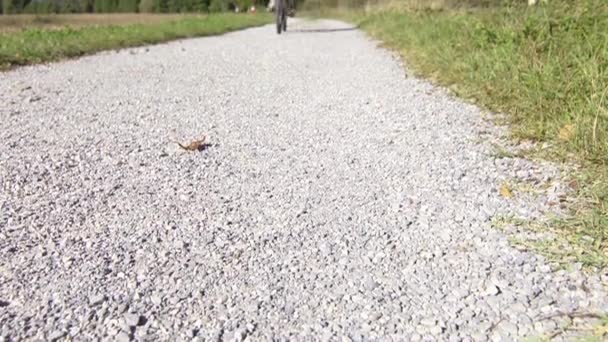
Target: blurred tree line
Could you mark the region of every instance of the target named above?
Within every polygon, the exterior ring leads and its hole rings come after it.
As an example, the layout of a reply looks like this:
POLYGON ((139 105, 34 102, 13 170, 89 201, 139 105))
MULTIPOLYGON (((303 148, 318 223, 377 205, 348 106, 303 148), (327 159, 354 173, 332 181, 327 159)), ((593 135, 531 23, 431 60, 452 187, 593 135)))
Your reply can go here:
POLYGON ((257 7, 265 7, 269 0, 0 0, 0 14, 41 13, 132 13, 140 12, 157 13, 200 12, 219 12, 237 9, 245 10, 253 5, 257 7))
MULTIPOLYGON (((236 8, 243 10, 253 5, 257 7, 265 7, 270 0, 0 0, 0 14, 37 13, 114 13, 118 12, 131 13, 137 12, 160 13, 193 12, 218 12, 232 10, 236 8)), ((333 8, 337 7, 356 8, 362 8, 366 6, 390 2, 423 7, 434 5, 440 7, 447 7, 494 6, 517 1, 522 2, 530 0, 296 0, 297 4, 304 3, 306 7, 314 8, 319 7, 333 8)))
MULTIPOLYGON (((508 5, 527 3, 531 5, 535 3, 550 1, 548 0, 305 0, 303 8, 312 10, 321 8, 328 9, 336 8, 353 9, 362 9, 372 7, 379 5, 389 5, 393 8, 426 9, 428 8, 435 9, 470 8, 510 6, 508 5)), ((578 0, 569 0, 573 2, 578 0)))

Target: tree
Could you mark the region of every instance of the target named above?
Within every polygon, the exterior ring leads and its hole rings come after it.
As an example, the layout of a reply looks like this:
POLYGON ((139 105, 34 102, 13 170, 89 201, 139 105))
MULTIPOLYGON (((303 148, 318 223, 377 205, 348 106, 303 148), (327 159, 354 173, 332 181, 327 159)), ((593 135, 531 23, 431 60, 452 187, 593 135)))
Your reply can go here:
POLYGON ((137 12, 138 10, 139 5, 137 0, 118 0, 118 4, 117 9, 120 12, 137 12))
POLYGON ((117 7, 117 0, 102 0, 101 5, 101 11, 105 13, 111 13, 116 11, 117 7))
POLYGON ((192 9, 194 11, 201 12, 205 12, 209 11, 209 1, 207 0, 193 0, 192 9))
POLYGON ((93 12, 94 8, 94 0, 80 0, 80 5, 82 12, 91 13, 93 12))
POLYGON ((63 0, 59 2, 58 3, 58 11, 62 13, 79 13, 84 12, 85 8, 84 7, 85 3, 80 1, 81 0, 63 0))
POLYGON ((55 7, 56 7, 54 2, 47 0, 45 1, 31 1, 27 3, 23 10, 23 13, 34 14, 44 14, 56 12, 55 7))
POLYGON ((209 6, 209 12, 222 12, 227 10, 228 9, 228 5, 225 0, 211 0, 209 6))
POLYGON ((246 11, 252 6, 253 2, 252 0, 235 0, 236 6, 242 11, 246 11))
POLYGON ((3 14, 13 14, 18 13, 21 11, 18 7, 18 0, 3 0, 2 3, 3 10, 3 14))
POLYGON ((140 13, 148 13, 155 12, 155 8, 156 0, 141 0, 138 7, 140 13))
POLYGON ((166 0, 166 11, 172 13, 179 12, 181 9, 181 0, 166 0))
POLYGON ((93 3, 93 12, 97 13, 101 13, 103 10, 103 1, 105 0, 94 0, 93 3))
POLYGON ((155 11, 159 13, 164 13, 168 12, 168 7, 167 0, 156 0, 155 3, 155 11))

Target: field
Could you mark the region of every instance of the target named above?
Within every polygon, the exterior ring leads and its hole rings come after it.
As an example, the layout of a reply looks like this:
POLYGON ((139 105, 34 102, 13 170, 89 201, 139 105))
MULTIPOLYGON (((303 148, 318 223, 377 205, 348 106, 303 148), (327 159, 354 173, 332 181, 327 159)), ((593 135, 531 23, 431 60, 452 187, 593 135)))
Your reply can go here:
POLYGON ((573 258, 587 264, 604 267, 608 262, 608 3, 598 0, 585 0, 574 6, 565 1, 552 1, 551 5, 528 7, 524 5, 458 8, 445 5, 450 1, 436 1, 423 4, 418 1, 396 2, 375 10, 361 11, 336 11, 328 13, 358 23, 361 28, 393 49, 398 50, 415 72, 451 89, 455 94, 475 102, 491 110, 507 114, 514 141, 537 141, 536 147, 522 153, 524 157, 545 159, 578 165, 578 169, 570 175, 577 191, 575 204, 569 204, 571 215, 568 219, 555 220, 545 227, 555 231, 574 248, 566 249, 557 242, 551 252, 563 258, 573 258))
MULTIPOLYGON (((116 13, 114 14, 72 14, 38 15, 29 14, 7 15, 0 15, 0 32, 13 32, 18 30, 35 28, 40 29, 58 29, 68 27, 77 28, 87 26, 129 25, 130 24, 156 24, 169 21, 179 20, 190 17, 197 17, 197 15, 187 14, 150 14, 116 13)), ((203 18, 203 15, 198 16, 203 18)))
POLYGON ((107 15, 89 14, 36 16, 22 15, 0 16, 0 70, 10 68, 14 66, 46 62, 70 57, 74 57, 103 50, 157 43, 175 39, 211 35, 269 23, 273 18, 267 13, 251 14, 170 15, 132 14, 115 14, 107 15))

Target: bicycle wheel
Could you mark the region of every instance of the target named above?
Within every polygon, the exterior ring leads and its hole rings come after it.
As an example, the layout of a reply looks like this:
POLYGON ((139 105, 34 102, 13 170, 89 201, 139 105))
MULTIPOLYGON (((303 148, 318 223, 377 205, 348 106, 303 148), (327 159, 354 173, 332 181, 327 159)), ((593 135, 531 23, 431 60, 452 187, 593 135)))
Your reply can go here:
POLYGON ((283 0, 277 0, 275 4, 276 25, 277 33, 277 34, 281 34, 281 32, 283 28, 283 17, 282 15, 284 6, 283 5, 283 0))
POLYGON ((282 28, 283 32, 286 32, 287 30, 287 11, 286 6, 283 6, 282 23, 282 28))

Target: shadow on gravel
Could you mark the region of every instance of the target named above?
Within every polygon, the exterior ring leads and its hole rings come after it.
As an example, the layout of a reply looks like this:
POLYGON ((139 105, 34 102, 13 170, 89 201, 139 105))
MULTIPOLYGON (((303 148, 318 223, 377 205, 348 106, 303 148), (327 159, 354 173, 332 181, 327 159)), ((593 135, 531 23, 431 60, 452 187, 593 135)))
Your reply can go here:
POLYGON ((358 29, 358 27, 349 27, 351 28, 346 28, 326 29, 298 29, 288 30, 287 33, 327 33, 338 32, 349 31, 353 31, 358 29))

